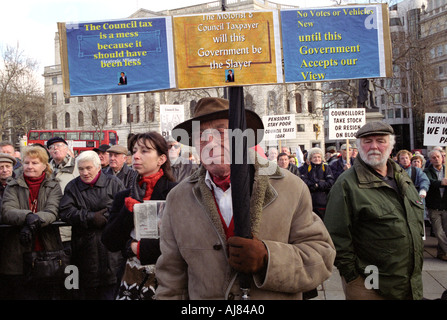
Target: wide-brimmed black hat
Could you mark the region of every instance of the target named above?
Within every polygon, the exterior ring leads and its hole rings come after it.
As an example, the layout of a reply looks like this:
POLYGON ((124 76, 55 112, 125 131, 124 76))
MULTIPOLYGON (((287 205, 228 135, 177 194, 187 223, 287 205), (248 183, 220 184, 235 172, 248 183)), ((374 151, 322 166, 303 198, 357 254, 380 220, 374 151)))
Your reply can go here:
MULTIPOLYGON (((214 97, 207 97, 199 100, 194 110, 194 114, 192 118, 179 124, 173 128, 173 131, 177 129, 184 129, 189 135, 189 146, 192 146, 192 125, 193 121, 208 121, 220 119, 229 119, 229 101, 225 99, 214 97)), ((263 136, 263 131, 264 127, 261 118, 254 112, 250 110, 245 110, 247 129, 253 130, 255 137, 255 145, 261 143, 263 136), (262 129, 263 130, 258 132, 258 129, 262 129)), ((185 143, 187 141, 180 141, 181 143, 185 143)), ((253 144, 248 146, 253 147, 253 144)), ((179 139, 181 137, 175 137, 179 139)))

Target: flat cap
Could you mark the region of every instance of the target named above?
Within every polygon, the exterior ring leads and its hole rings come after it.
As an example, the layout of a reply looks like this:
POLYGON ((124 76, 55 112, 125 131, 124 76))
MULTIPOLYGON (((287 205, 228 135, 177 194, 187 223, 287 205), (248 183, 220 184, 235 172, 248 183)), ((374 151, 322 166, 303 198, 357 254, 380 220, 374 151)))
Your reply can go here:
POLYGON ((123 154, 127 155, 128 153, 128 149, 126 147, 119 145, 115 145, 111 147, 107 150, 107 152, 112 153, 123 154))
POLYGON ((0 162, 6 162, 10 163, 14 166, 17 162, 16 158, 8 154, 4 153, 0 153, 0 162))
POLYGON ((335 146, 331 146, 327 148, 327 152, 332 152, 330 151, 336 152, 336 147, 335 146))
POLYGON ((394 131, 392 127, 388 124, 381 121, 374 121, 376 122, 371 122, 367 123, 358 130, 355 135, 356 138, 361 138, 366 136, 375 135, 387 135, 394 134, 394 131))
POLYGON ((68 144, 65 139, 64 139, 60 137, 54 137, 50 138, 47 142, 47 148, 49 148, 52 144, 56 143, 61 142, 67 145, 68 145, 68 144))
POLYGON ((98 153, 99 152, 107 152, 110 147, 108 144, 103 144, 101 145, 97 148, 95 148, 92 150, 98 153))

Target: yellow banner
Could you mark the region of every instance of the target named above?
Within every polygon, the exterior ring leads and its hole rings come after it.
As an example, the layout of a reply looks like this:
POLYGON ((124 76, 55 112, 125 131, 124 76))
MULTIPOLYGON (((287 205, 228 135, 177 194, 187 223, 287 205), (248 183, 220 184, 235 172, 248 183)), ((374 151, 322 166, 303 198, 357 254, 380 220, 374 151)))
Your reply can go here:
POLYGON ((279 83, 283 82, 281 66, 281 59, 278 14, 275 10, 266 12, 227 12, 187 16, 178 16, 173 18, 174 28, 174 39, 178 88, 181 89, 207 87, 217 87, 233 85, 241 85, 279 83))

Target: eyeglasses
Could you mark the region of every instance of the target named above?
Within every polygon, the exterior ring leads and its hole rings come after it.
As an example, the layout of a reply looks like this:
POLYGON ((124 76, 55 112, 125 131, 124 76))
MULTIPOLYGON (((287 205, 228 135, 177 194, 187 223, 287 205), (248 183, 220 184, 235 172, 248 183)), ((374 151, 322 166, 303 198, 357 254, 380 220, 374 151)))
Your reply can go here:
POLYGON ((51 150, 56 149, 60 149, 66 146, 65 144, 61 143, 56 143, 58 144, 53 144, 48 148, 51 150))

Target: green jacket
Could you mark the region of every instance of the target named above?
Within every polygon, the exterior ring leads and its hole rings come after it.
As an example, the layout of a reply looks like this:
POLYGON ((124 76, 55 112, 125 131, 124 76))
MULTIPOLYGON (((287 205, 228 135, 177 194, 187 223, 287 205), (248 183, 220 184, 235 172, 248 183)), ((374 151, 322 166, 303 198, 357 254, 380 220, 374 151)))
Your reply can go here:
POLYGON ((364 162, 358 157, 355 162, 353 168, 345 172, 339 177, 329 193, 325 219, 325 223, 335 245, 337 253, 335 261, 335 265, 347 282, 354 280, 358 276, 368 277, 371 273, 365 272, 365 268, 370 265, 377 266, 379 275, 378 293, 388 299, 421 299, 423 294, 422 285, 423 245, 423 205, 411 180, 404 170, 393 161, 388 160, 394 171, 394 177, 400 192, 398 193, 385 182, 371 172, 364 162))

